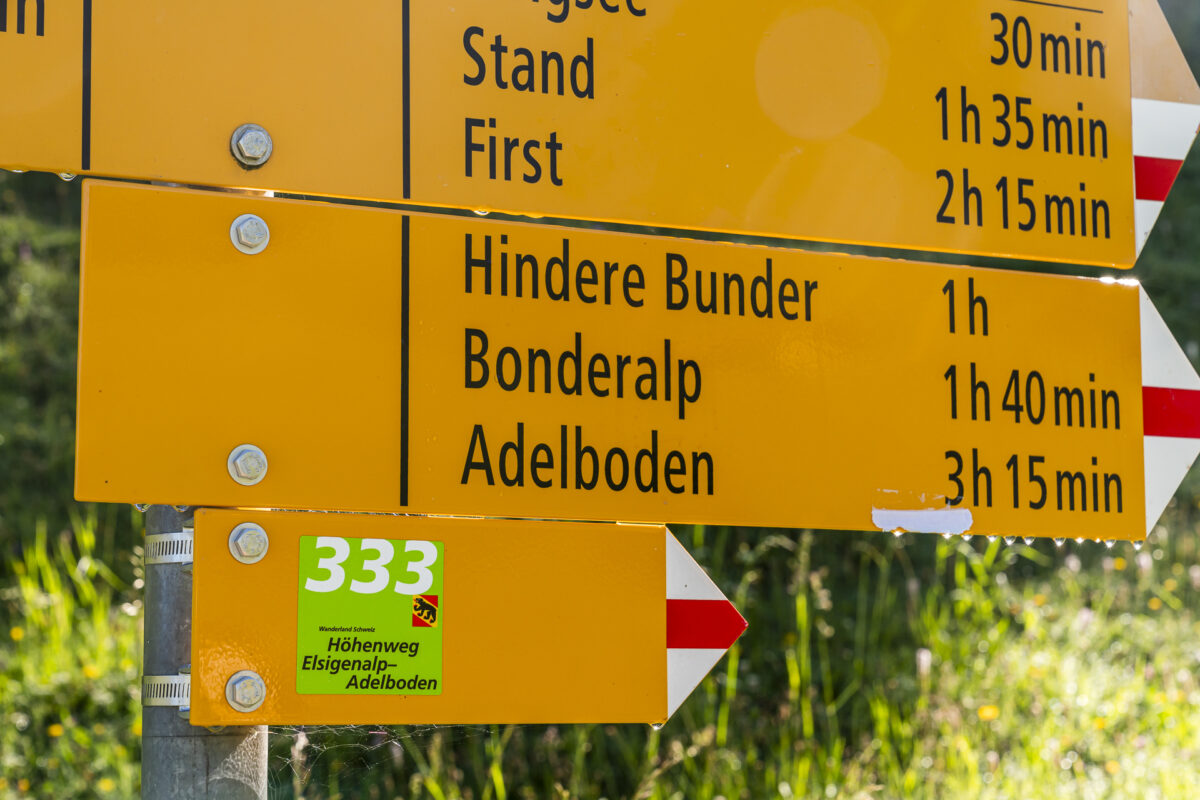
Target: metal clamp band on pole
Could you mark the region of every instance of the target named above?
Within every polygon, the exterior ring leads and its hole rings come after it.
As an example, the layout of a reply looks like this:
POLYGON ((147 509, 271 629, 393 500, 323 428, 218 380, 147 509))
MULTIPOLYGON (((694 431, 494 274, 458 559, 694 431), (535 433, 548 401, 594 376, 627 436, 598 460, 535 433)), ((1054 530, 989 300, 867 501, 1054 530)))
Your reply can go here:
POLYGON ((146 534, 145 539, 145 561, 146 565, 157 564, 189 564, 193 563, 194 533, 193 529, 186 528, 182 530, 158 534, 146 534))
POLYGON ((185 708, 190 707, 191 675, 182 673, 174 676, 143 676, 142 693, 142 705, 147 706, 163 706, 185 708))

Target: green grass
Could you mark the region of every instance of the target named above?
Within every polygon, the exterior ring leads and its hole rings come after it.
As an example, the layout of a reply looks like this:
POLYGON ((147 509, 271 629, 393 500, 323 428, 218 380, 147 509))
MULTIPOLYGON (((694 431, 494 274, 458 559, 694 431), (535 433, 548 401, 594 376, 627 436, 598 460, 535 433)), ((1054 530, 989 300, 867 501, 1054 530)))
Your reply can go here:
POLYGON ((96 554, 96 519, 76 519, 72 530, 51 537, 43 524, 33 532, 16 562, 8 565, 12 572, 0 596, 0 797, 130 797, 136 794, 139 775, 140 731, 138 694, 141 652, 139 630, 141 610, 135 586, 126 585, 96 554))
MULTIPOLYGON (((749 619, 750 629, 666 727, 594 725, 272 729, 272 796, 304 798, 641 798, 645 800, 786 797, 1170 798, 1200 796, 1200 772, 1189 767, 1200 753, 1200 620, 1200 563, 1191 508, 1179 508, 1140 552, 1126 545, 1007 546, 998 541, 707 528, 681 528, 677 533, 749 619)), ((34 530, 0 591, 0 797, 129 797, 137 795, 140 586, 127 554, 101 533, 106 525, 91 515, 60 534, 34 530)))

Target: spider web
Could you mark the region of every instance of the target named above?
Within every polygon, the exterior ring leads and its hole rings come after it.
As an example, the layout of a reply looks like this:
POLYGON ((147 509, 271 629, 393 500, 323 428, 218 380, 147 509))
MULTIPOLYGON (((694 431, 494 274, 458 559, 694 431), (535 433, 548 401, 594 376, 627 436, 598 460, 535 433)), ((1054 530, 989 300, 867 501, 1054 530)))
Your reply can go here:
POLYGON ((713 726, 674 725, 660 731, 644 725, 579 725, 275 726, 269 728, 269 797, 311 800, 340 800, 344 798, 425 798, 479 800, 506 798, 650 798, 662 774, 714 745, 713 726))
MULTIPOLYGON (((490 735, 494 729, 488 726, 346 726, 313 725, 309 726, 276 726, 269 728, 269 797, 274 798, 302 798, 309 800, 324 798, 378 797, 383 798, 432 796, 424 783, 432 764, 444 760, 441 749, 455 748, 490 735)), ((459 796, 459 791, 442 792, 447 797, 459 796)))

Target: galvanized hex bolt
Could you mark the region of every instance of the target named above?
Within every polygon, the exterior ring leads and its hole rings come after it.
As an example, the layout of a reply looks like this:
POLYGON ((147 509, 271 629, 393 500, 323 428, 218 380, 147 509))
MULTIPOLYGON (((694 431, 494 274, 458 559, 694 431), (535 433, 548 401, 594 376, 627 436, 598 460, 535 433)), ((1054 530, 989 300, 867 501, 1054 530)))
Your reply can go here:
POLYGON ((268 463, 265 453, 259 448, 251 444, 243 444, 234 448, 230 453, 227 460, 227 467, 230 477, 236 482, 242 485, 249 486, 259 483, 266 475, 268 468, 268 463))
POLYGON ((245 564, 252 564, 256 563, 264 558, 269 547, 269 539, 264 529, 259 525, 252 523, 242 523, 235 527, 229 537, 229 550, 234 559, 245 564))
POLYGON ((270 231, 265 221, 256 215, 250 214, 243 214, 234 220, 230 229, 230 237, 233 244, 240 252, 251 255, 259 253, 266 248, 270 239, 270 231))
POLYGON ((249 164, 260 163, 267 158, 272 148, 272 143, 268 133, 264 129, 256 127, 247 127, 237 138, 236 146, 241 162, 249 164))
POLYGON ((260 167, 268 161, 273 151, 273 142, 268 132, 261 126, 251 123, 240 125, 233 133, 230 144, 230 150, 235 159, 244 167, 248 169, 254 169, 260 167))
POLYGON ((225 691, 227 702, 236 710, 242 712, 250 712, 256 710, 263 704, 266 694, 266 687, 262 677, 252 670, 243 670, 234 674, 227 682, 225 691))

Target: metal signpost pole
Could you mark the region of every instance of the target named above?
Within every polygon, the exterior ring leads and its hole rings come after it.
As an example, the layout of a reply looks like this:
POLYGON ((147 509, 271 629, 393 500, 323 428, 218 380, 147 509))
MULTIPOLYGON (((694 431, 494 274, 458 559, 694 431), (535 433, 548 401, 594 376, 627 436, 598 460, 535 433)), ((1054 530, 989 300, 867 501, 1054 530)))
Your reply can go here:
POLYGON ((142 797, 157 800, 196 800, 200 798, 226 798, 230 800, 264 800, 267 796, 267 726, 241 726, 210 729, 191 725, 184 711, 190 672, 192 615, 191 508, 182 512, 170 506, 154 505, 146 513, 147 555, 145 574, 144 655, 143 673, 145 677, 143 709, 142 797))

